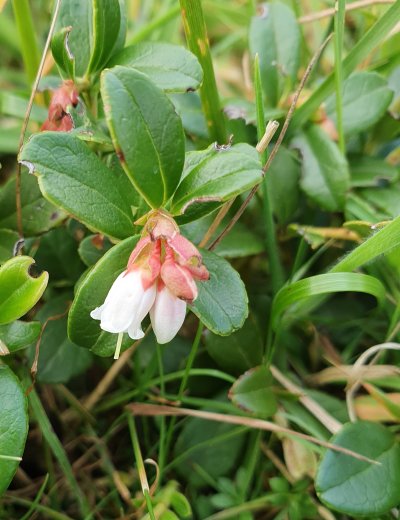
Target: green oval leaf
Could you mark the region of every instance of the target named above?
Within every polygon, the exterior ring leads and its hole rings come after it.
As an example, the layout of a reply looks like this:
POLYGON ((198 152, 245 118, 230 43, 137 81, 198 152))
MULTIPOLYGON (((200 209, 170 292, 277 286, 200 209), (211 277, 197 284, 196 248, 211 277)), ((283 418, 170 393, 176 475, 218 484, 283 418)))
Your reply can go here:
MULTIPOLYGON (((108 292, 116 278, 125 268, 130 255, 140 237, 134 236, 123 241, 109 250, 97 263, 89 272, 79 285, 72 305, 69 312, 68 323, 68 336, 73 342, 82 347, 91 348, 100 340, 104 343, 106 337, 111 338, 115 349, 116 336, 107 332, 102 331, 98 322, 90 317, 90 312, 103 303, 108 292)), ((131 345, 133 340, 129 340, 131 345)))
POLYGON ((242 327, 244 322, 248 315, 248 299, 245 287, 239 275, 227 261, 211 252, 203 250, 201 253, 203 257, 203 261, 207 268, 210 274, 210 279, 205 282, 198 282, 198 288, 199 292, 198 297, 189 307, 204 324, 208 329, 217 334, 222 335, 228 335, 242 327))
POLYGON ((160 89, 170 92, 176 92, 197 89, 202 81, 203 73, 200 65, 196 57, 190 52, 183 47, 167 43, 153 42, 145 42, 127 47, 114 56, 108 64, 109 67, 120 65, 131 67, 146 74, 160 89))
POLYGON ((256 414, 261 417, 271 417, 277 410, 277 402, 273 391, 271 387, 272 383, 272 377, 270 372, 266 366, 259 366, 246 372, 234 383, 229 392, 229 397, 234 404, 240 408, 256 414))
POLYGON ((273 302, 272 313, 272 323, 274 328, 277 328, 284 311, 293 304, 301 300, 307 299, 313 296, 332 293, 352 291, 370 294, 376 297, 380 303, 385 297, 385 288, 379 280, 371 276, 359 273, 329 273, 327 274, 317 275, 300 280, 284 287, 278 292, 273 302))
POLYGON ((355 459, 341 453, 328 450, 325 454, 320 464, 315 483, 318 496, 327 506, 346 514, 358 516, 373 515, 380 515, 399 505, 400 501, 399 491, 400 487, 400 447, 393 434, 382 425, 365 421, 360 421, 355 423, 347 424, 331 440, 335 445, 347 448, 379 462, 377 465, 355 459))
POLYGON ((28 312, 38 301, 46 288, 48 280, 48 273, 44 272, 37 278, 31 277, 28 270, 35 260, 27 256, 20 256, 8 260, 0 269, 0 324, 7 324, 19 318, 28 312))
MULTIPOLYGON (((75 67, 77 76, 83 76, 87 68, 90 58, 91 50, 92 28, 92 4, 91 0, 79 1, 74 1, 68 0, 61 3, 56 25, 56 33, 60 33, 65 27, 72 27, 70 35, 68 39, 68 45, 70 52, 75 58, 75 67)), ((58 65, 62 66, 63 62, 61 59, 58 65)))
MULTIPOLYGON (((383 115, 389 106, 393 97, 393 92, 389 87, 386 79, 374 72, 368 72, 364 71, 352 74, 343 84, 342 105, 343 103, 343 127, 346 134, 349 135, 364 131, 376 123, 383 115)), ((326 110, 329 117, 336 123, 336 96, 331 96, 326 103, 326 110)))
MULTIPOLYGON (((40 191, 37 181, 34 176, 22 173, 21 178, 21 211, 24 236, 27 237, 40 234, 59 224, 61 220, 65 218, 65 213, 44 199, 40 191)), ((0 188, 0 228, 9 228, 18 231, 15 195, 16 189, 16 181, 14 176, 5 185, 0 188)))
POLYGON ((0 356, 7 355, 28 346, 38 338, 41 328, 40 322, 26 322, 18 320, 5 325, 0 325, 0 356))
POLYGON ((260 5, 260 15, 252 19, 249 36, 250 50, 252 55, 258 54, 264 90, 269 105, 276 106, 285 89, 289 90, 295 81, 300 61, 301 36, 296 18, 292 10, 285 4, 277 2, 260 5))
POLYGON ((69 37, 72 27, 70 26, 62 29, 53 36, 51 43, 51 50, 55 61, 62 71, 66 72, 66 77, 73 79, 75 78, 75 58, 71 51, 69 47, 69 37))
POLYGON ((343 209, 345 201, 345 195, 350 186, 350 182, 347 161, 337 146, 322 129, 315 125, 310 127, 292 141, 292 145, 300 150, 302 157, 302 178, 300 184, 306 195, 322 208, 329 211, 337 211, 343 209))
POLYGON ((120 32, 121 20, 120 0, 92 0, 93 10, 93 34, 91 56, 90 62, 88 68, 88 73, 100 70, 110 57, 113 51, 120 32))
POLYGON ((102 232, 114 238, 121 239, 130 236, 134 230, 131 202, 137 198, 135 191, 124 175, 115 169, 109 169, 79 138, 68 133, 54 132, 43 132, 32 137, 23 148, 18 159, 31 168, 38 177, 40 189, 46 198, 66 211, 85 224, 89 229, 102 232))
POLYGON ((0 496, 7 489, 18 467, 20 458, 22 457, 26 441, 28 430, 28 417, 27 402, 24 391, 19 381, 10 368, 5 365, 0 365, 0 474, 0 496))
POLYGON ((103 72, 101 79, 101 90, 106 118, 116 151, 124 169, 136 188, 152 207, 160 207, 169 199, 174 192, 180 180, 184 161, 184 134, 181 121, 168 97, 144 74, 134 69, 118 66, 103 72))
POLYGON ((0 263, 4 262, 12 257, 15 245, 18 241, 19 237, 18 232, 7 229, 0 229, 0 263))
POLYGON ((251 188, 262 181, 261 165, 258 154, 254 148, 244 143, 240 143, 225 149, 219 149, 212 145, 205 150, 198 152, 190 152, 186 154, 186 158, 182 181, 178 187, 172 201, 172 207, 171 212, 175 215, 184 215, 180 219, 181 223, 197 219, 215 209, 223 203, 251 188))

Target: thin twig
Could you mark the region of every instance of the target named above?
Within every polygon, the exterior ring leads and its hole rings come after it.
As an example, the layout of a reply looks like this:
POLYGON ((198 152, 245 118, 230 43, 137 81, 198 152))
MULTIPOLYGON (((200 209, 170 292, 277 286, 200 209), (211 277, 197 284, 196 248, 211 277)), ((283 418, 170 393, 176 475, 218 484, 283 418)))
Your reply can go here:
MULTIPOLYGON (((23 145, 33 103, 38 87, 46 60, 46 57, 54 30, 59 11, 62 0, 57 0, 49 31, 36 76, 32 89, 21 130, 18 148, 18 154, 20 153, 23 145)), ((21 203, 21 163, 17 161, 16 184, 16 201, 17 223, 18 233, 20 238, 23 238, 22 208, 21 203)))
POLYGON ((203 238, 199 244, 200 249, 201 248, 205 247, 208 242, 211 238, 226 215, 231 207, 235 199, 232 199, 223 205, 216 216, 203 238))
MULTIPOLYGON (((334 15, 336 11, 334 7, 322 10, 318 12, 303 16, 298 18, 298 23, 303 24, 313 22, 324 18, 329 17, 334 15)), ((346 12, 366 7, 373 5, 384 4, 393 4, 395 0, 359 0, 354 2, 353 2, 346 5, 346 12)))
MULTIPOLYGON (((306 82, 310 75, 322 52, 332 37, 332 32, 324 41, 313 56, 306 69, 295 93, 280 134, 263 169, 264 174, 267 172, 278 151, 281 144, 284 138, 296 107, 297 102, 306 82)), ((260 184, 254 186, 239 209, 232 219, 220 234, 207 249, 213 250, 222 240, 225 236, 232 229, 243 213, 253 197, 259 188, 260 184)))
POLYGON ((374 460, 348 449, 297 431, 282 427, 272 422, 251 417, 217 413, 201 410, 197 410, 167 406, 142 403, 132 403, 126 407, 133 415, 144 416, 189 416, 213 421, 238 425, 277 433, 302 439, 321 446, 369 463, 379 465, 379 461, 374 460))

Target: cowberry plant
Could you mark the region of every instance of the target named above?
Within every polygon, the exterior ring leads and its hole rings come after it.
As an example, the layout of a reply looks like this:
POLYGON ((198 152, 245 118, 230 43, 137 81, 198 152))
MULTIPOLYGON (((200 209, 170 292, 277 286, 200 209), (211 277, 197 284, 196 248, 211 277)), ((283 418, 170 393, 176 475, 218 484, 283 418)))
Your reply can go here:
POLYGON ((398 518, 400 501, 399 393, 400 245, 400 87, 399 42, 400 0, 326 3, 322 1, 170 0, 129 1, 119 0, 11 0, 0 3, 1 76, 0 304, 0 518, 86 519, 267 519, 398 518))

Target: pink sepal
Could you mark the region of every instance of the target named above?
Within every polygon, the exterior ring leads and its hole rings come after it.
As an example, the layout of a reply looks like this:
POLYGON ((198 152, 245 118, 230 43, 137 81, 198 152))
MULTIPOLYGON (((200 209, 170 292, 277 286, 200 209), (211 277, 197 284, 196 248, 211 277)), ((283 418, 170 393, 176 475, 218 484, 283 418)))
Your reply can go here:
POLYGON ((184 267, 176 263, 174 257, 172 250, 168 248, 166 253, 166 257, 161 267, 161 276, 162 280, 173 295, 188 302, 191 302, 197 298, 198 292, 196 284, 190 271, 184 267))
POLYGON ((179 265, 183 266, 190 271, 193 277, 200 280, 209 280, 209 274, 207 268, 202 263, 202 258, 200 253, 196 247, 190 241, 180 234, 177 234, 167 241, 169 245, 177 255, 176 259, 179 265))

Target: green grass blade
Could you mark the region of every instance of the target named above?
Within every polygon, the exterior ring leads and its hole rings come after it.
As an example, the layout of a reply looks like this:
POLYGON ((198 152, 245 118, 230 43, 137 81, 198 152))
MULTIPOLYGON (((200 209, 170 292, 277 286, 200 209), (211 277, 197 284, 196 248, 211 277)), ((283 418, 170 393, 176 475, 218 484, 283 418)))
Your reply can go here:
POLYGON ((75 477, 71 466, 62 444, 56 435, 39 398, 34 388, 29 395, 29 400, 33 413, 45 439, 58 462, 64 474, 66 479, 75 495, 77 500, 83 517, 91 516, 91 508, 86 498, 83 494, 75 477))
POLYGON ((327 294, 331 293, 352 291, 370 294, 376 297, 379 302, 383 301, 385 294, 385 288, 379 280, 371 276, 358 273, 328 273, 314 276, 301 280, 285 287, 278 293, 274 301, 272 311, 272 325, 274 329, 277 329, 284 312, 287 309, 292 305, 302 300, 306 300, 314 296, 327 294))
POLYGON ((354 270, 379 256, 388 252, 398 246, 400 246, 400 216, 381 229, 352 251, 334 266, 330 271, 331 273, 342 272, 349 272, 354 270))
POLYGON ((20 39, 21 50, 24 64, 29 84, 33 84, 35 79, 40 60, 40 54, 36 39, 35 28, 30 7, 28 0, 13 0, 13 9, 17 28, 20 39))
POLYGON ((182 18, 185 32, 189 48, 197 57, 203 70, 204 76, 203 82, 200 88, 200 95, 207 124, 211 139, 216 141, 220 144, 226 143, 226 134, 225 123, 220 103, 209 45, 201 0, 180 0, 182 18))
POLYGON ((343 104, 342 100, 343 88, 342 58, 343 40, 344 35, 345 13, 346 0, 338 0, 337 5, 337 11, 335 15, 334 28, 335 26, 334 35, 335 57, 335 76, 336 98, 336 123, 339 140, 339 147, 342 153, 345 154, 345 144, 343 124, 343 104))

